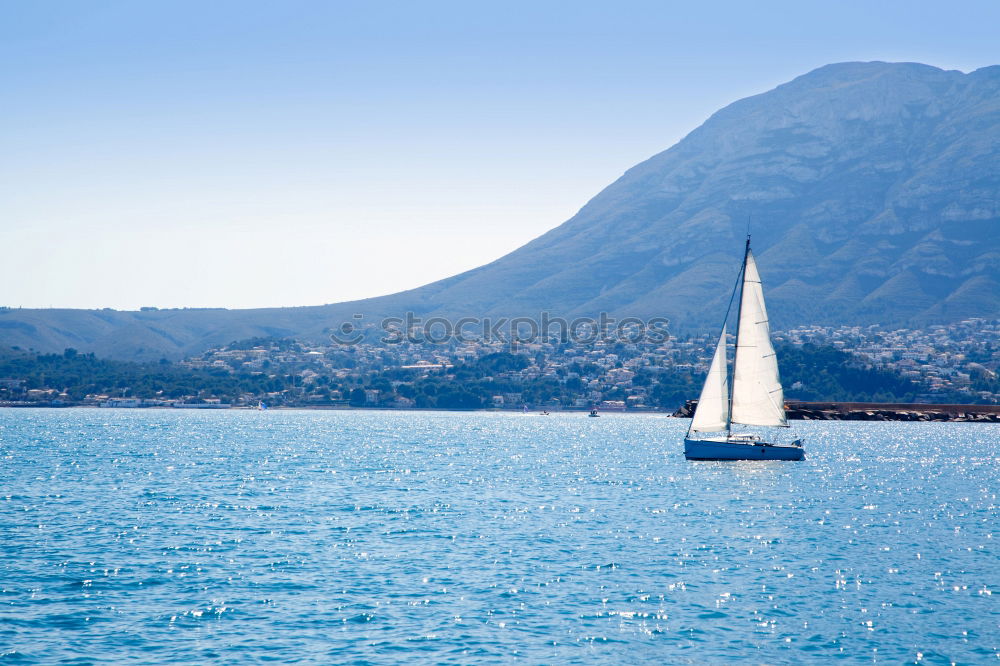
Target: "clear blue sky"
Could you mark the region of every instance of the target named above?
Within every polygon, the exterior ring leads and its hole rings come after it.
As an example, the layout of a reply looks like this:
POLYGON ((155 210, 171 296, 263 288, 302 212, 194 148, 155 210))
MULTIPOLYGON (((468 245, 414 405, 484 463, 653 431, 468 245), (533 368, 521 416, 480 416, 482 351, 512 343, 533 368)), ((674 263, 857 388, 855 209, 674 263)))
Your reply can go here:
POLYGON ((672 145, 721 106, 831 62, 854 60, 916 61, 965 71, 1000 62, 1000 1, 969 2, 499 2, 134 2, 3 0, 0 4, 0 228, 2 304, 27 307, 266 306, 320 304, 383 294, 423 284, 490 261, 564 221, 626 168, 672 145))

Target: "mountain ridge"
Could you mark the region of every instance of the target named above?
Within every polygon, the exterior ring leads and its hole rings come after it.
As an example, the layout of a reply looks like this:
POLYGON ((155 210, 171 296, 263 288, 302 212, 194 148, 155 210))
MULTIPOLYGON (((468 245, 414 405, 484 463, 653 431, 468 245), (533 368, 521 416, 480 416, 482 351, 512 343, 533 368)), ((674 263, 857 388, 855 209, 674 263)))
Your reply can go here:
POLYGON ((1000 316, 1000 240, 997 205, 1000 179, 995 165, 1000 154, 1000 65, 964 73, 916 63, 851 62, 823 66, 766 92, 733 102, 715 113, 678 143, 633 167, 591 199, 568 221, 491 263, 421 287, 381 297, 332 305, 248 310, 194 310, 117 313, 76 310, 8 310, 0 313, 0 342, 55 352, 69 346, 121 358, 178 357, 235 339, 263 335, 317 337, 359 312, 369 321, 410 311, 423 316, 535 316, 544 311, 565 316, 668 316, 680 329, 717 326, 735 277, 748 217, 776 329, 803 323, 895 323, 917 325, 974 316, 1000 316))

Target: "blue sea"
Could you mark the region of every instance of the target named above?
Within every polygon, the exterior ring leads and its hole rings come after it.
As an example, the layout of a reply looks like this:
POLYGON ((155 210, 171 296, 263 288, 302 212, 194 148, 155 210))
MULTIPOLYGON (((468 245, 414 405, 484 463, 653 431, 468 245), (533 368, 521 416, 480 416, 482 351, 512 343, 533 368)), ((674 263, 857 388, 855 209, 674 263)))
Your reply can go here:
POLYGON ((1000 657, 1000 556, 995 533, 1000 525, 1000 427, 994 424, 795 422, 793 432, 806 438, 805 462, 685 462, 680 450, 687 420, 650 415, 555 414, 340 411, 1 410, 0 415, 0 663, 478 663, 821 663, 996 663, 1000 657))

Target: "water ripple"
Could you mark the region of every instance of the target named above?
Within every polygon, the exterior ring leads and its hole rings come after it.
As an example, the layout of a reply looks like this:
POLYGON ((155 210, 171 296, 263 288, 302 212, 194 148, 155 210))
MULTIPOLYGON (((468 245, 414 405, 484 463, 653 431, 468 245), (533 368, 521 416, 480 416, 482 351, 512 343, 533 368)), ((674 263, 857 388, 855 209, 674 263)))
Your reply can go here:
POLYGON ((796 425, 808 439, 808 459, 802 463, 688 463, 681 458, 679 443, 687 422, 660 417, 607 415, 596 423, 580 415, 465 414, 369 412, 205 412, 0 409, 0 662, 19 663, 349 661, 361 663, 507 661, 545 662, 796 663, 835 659, 850 662, 977 663, 1000 657, 997 552, 994 542, 1000 482, 1000 431, 992 424, 807 422, 796 425))

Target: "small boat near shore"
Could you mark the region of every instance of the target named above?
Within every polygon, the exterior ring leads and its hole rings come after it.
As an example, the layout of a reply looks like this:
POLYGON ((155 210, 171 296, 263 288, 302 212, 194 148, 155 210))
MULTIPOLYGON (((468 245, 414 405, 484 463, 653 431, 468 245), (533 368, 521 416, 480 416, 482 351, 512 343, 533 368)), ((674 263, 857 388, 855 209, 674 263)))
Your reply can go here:
POLYGON ((801 460, 805 457, 801 439, 786 443, 771 442, 754 433, 733 433, 733 424, 788 428, 776 355, 770 339, 770 331, 761 282, 748 235, 742 264, 714 355, 684 442, 684 456, 690 460, 801 460), (732 382, 730 382, 726 349, 727 343, 726 324, 738 289, 740 295, 732 382))

